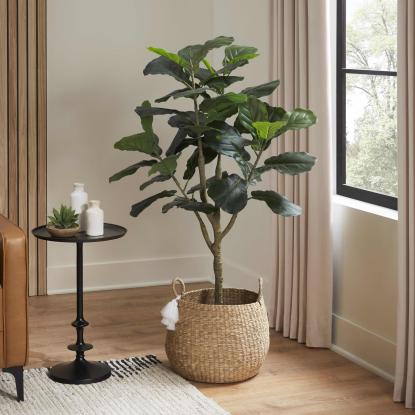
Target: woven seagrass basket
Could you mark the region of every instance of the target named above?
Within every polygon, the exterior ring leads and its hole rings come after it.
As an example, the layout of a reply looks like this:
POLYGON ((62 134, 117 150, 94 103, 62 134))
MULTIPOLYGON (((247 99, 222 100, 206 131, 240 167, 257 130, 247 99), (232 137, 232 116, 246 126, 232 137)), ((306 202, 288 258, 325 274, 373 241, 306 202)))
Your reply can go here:
POLYGON ((183 281, 176 278, 173 282, 173 289, 177 297, 175 283, 180 282, 183 290, 178 304, 179 318, 175 331, 168 330, 166 338, 166 352, 173 370, 185 378, 194 381, 212 383, 230 383, 246 380, 256 375, 263 363, 269 347, 269 325, 262 293, 262 278, 260 282, 259 293, 241 289, 224 289, 224 305, 214 305, 214 289, 204 289, 186 292, 183 281))

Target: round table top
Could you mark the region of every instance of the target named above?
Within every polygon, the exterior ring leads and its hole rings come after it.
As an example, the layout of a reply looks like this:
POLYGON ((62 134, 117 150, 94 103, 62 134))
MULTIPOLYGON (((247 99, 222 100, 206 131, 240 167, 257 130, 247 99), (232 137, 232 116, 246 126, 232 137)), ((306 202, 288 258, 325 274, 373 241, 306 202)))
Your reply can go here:
POLYGON ((81 232, 71 237, 56 237, 51 235, 47 230, 45 225, 36 228, 32 230, 33 235, 38 238, 44 240, 57 242, 82 243, 87 243, 105 241, 116 239, 123 237, 126 233, 127 229, 121 226, 113 224, 108 223, 104 223, 104 234, 99 236, 88 236, 85 232, 81 232))

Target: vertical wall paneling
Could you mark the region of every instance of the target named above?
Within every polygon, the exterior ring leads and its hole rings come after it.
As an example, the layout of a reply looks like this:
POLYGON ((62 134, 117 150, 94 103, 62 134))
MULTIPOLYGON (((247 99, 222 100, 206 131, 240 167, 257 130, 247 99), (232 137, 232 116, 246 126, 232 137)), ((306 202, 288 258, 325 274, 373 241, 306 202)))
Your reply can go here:
POLYGON ((8 187, 8 218, 18 224, 18 134, 17 136, 18 129, 17 122, 18 114, 17 91, 17 23, 18 12, 16 0, 8 0, 8 65, 8 105, 8 176, 9 180, 8 187))
POLYGON ((8 134, 8 90, 7 86, 8 72, 8 50, 7 46, 8 42, 7 33, 8 33, 7 4, 7 0, 0 0, 0 213, 8 216, 8 142, 7 138, 8 134))
POLYGON ((28 245, 29 295, 46 295, 46 244, 38 241, 31 235, 31 229, 45 222, 46 218, 46 0, 0 0, 0 212, 19 225, 28 234, 28 245))
MULTIPOLYGON (((46 114, 46 35, 46 0, 37 0, 38 4, 37 10, 38 60, 37 73, 38 95, 38 142, 37 140, 38 147, 37 151, 38 157, 38 219, 39 223, 44 223, 46 219, 46 204, 47 174, 46 170, 47 158, 46 114)), ((46 281, 47 281, 46 272, 46 241, 38 241, 38 294, 46 294, 47 290, 46 281)))

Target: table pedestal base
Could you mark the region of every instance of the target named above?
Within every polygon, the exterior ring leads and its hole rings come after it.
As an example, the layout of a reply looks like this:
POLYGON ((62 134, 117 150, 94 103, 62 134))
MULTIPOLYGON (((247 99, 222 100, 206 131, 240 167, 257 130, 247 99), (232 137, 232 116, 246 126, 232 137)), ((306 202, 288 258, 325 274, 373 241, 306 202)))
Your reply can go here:
POLYGON ((48 370, 48 374, 49 378, 57 382, 67 384, 88 384, 103 381, 111 376, 111 369, 107 364, 98 362, 90 361, 83 359, 77 359, 71 362, 58 364, 48 370))

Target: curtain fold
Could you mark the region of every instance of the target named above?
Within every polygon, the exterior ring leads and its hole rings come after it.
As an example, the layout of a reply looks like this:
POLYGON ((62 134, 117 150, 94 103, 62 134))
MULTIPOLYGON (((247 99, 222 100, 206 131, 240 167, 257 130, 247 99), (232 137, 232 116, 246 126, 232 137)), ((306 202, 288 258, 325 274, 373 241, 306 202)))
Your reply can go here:
POLYGON ((276 330, 281 331, 283 335, 311 347, 331 347, 332 279, 331 212, 330 118, 329 105, 328 13, 326 0, 271 0, 272 78, 281 80, 281 84, 272 99, 272 104, 289 110, 298 107, 309 108, 318 116, 318 123, 309 129, 287 133, 277 141, 272 149, 274 154, 289 151, 306 151, 317 157, 318 161, 311 173, 295 176, 278 175, 275 180, 275 190, 285 195, 303 208, 302 216, 294 218, 276 218, 278 248, 276 274, 276 330))
POLYGON ((411 0, 398 0, 398 77, 397 81, 398 87, 398 162, 399 182, 398 207, 399 211, 398 232, 399 267, 398 274, 398 311, 397 344, 394 397, 394 401, 405 402, 406 408, 415 408, 415 248, 415 126, 414 122, 415 112, 415 2, 411 0))

